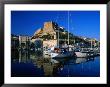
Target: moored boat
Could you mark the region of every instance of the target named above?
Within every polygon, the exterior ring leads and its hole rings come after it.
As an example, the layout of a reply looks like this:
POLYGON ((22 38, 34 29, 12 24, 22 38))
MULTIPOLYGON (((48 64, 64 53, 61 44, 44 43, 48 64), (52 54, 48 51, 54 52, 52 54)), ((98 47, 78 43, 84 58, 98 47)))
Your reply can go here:
POLYGON ((80 58, 86 57, 89 55, 85 52, 75 52, 77 58, 78 57, 82 57, 80 58))
POLYGON ((51 52, 51 58, 62 58, 75 56, 73 54, 73 51, 69 51, 65 48, 56 48, 52 51, 51 52))
POLYGON ((98 53, 94 51, 96 50, 91 50, 90 49, 86 50, 79 50, 75 51, 76 57, 80 57, 82 58, 85 57, 83 58, 88 57, 92 57, 97 56, 98 53))

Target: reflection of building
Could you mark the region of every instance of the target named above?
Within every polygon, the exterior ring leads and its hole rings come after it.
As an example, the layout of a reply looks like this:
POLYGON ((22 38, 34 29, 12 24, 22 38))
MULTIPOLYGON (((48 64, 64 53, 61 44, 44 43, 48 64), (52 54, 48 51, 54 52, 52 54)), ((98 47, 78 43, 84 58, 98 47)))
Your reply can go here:
POLYGON ((45 76, 52 76, 53 72, 53 66, 49 63, 43 63, 43 65, 45 76))
POLYGON ((56 60, 52 59, 52 62, 51 59, 46 59, 40 58, 38 59, 36 60, 38 61, 34 61, 34 66, 35 66, 41 70, 43 69, 44 75, 45 76, 50 76, 48 77, 53 76, 57 76, 58 70, 58 69, 62 68, 60 62, 56 60))

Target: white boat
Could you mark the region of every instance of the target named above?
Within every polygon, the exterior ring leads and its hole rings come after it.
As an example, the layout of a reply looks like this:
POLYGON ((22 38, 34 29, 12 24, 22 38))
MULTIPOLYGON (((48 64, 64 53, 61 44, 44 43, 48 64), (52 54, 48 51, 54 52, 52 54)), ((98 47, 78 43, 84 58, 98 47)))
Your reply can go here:
POLYGON ((80 50, 75 52, 77 58, 78 57, 83 57, 81 58, 90 57, 96 56, 96 52, 93 51, 95 50, 80 50))
MULTIPOLYGON (((68 13, 68 45, 65 45, 68 47, 66 48, 57 48, 55 51, 55 49, 51 51, 51 58, 59 58, 72 57, 74 55, 73 51, 70 51, 69 48, 69 10, 68 13)), ((58 47, 59 47, 59 28, 58 30, 58 47)))
POLYGON ((62 48, 61 49, 55 50, 51 52, 51 58, 59 58, 72 57, 73 56, 73 52, 71 51, 66 51, 66 49, 62 48))
POLYGON ((87 57, 88 57, 88 54, 84 52, 75 52, 77 58, 78 57, 82 57, 80 58, 87 57))
POLYGON ((63 54, 59 53, 51 53, 51 58, 61 58, 68 57, 72 57, 72 53, 68 52, 67 52, 63 54))

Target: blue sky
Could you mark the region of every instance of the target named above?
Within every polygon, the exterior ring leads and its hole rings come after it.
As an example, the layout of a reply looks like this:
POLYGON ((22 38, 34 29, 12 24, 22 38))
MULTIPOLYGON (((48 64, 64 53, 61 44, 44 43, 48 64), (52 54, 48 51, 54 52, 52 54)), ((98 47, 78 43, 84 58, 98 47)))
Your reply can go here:
MULTIPOLYGON (((21 35, 27 35, 32 36, 36 30, 42 27, 43 27, 44 23, 45 22, 49 21, 53 21, 57 22, 59 26, 62 26, 66 28, 67 31, 68 29, 68 11, 12 11, 11 14, 11 32, 12 34, 21 35)), ((99 39, 100 37, 100 11, 69 11, 69 31, 75 35, 79 36, 83 36, 86 37, 99 39)))

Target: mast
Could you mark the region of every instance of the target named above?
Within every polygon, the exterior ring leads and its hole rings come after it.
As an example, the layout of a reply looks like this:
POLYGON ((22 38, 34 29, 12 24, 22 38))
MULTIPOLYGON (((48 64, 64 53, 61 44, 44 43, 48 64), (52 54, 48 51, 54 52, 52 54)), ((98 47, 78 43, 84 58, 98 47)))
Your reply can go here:
POLYGON ((68 12, 68 46, 69 44, 69 10, 68 12))
POLYGON ((91 51, 92 49, 92 38, 91 40, 91 51))
MULTIPOLYGON (((59 27, 57 31, 58 34, 57 45, 59 49, 59 27)), ((58 22, 59 14, 60 13, 57 14, 56 23, 58 22)))
POLYGON ((58 29, 58 49, 59 47, 59 27, 58 29))

